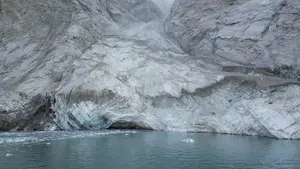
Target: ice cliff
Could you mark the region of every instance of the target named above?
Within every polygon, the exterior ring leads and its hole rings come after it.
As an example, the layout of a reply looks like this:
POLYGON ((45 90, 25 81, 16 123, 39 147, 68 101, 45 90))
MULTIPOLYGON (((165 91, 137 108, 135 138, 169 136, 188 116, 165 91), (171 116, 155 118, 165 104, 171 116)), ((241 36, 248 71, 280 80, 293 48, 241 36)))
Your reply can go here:
POLYGON ((1 0, 0 6, 0 129, 6 131, 51 130, 78 130, 83 129, 92 130, 108 128, 145 129, 219 133, 268 136, 277 138, 300 139, 300 1, 292 0, 178 0, 172 1, 128 0, 1 0))

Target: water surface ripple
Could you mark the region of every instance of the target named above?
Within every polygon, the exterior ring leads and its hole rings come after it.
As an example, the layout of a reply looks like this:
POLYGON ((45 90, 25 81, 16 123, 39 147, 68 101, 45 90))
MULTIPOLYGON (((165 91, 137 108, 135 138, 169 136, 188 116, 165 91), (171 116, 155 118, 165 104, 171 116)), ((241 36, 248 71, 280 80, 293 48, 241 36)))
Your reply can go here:
POLYGON ((81 132, 49 132, 27 133, 0 133, 0 169, 103 169, 207 169, 300 169, 300 141, 284 140, 276 140, 267 138, 253 137, 191 133, 162 132, 124 131, 117 130, 113 131, 81 132))

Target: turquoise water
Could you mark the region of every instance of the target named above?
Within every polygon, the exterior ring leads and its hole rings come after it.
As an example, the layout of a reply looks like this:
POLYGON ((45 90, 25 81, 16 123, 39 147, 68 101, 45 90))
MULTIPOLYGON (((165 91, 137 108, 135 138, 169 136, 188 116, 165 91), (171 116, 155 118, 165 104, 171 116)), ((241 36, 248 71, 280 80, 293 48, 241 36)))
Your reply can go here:
POLYGON ((276 140, 267 138, 255 137, 249 137, 193 133, 152 132, 132 131, 119 131, 80 132, 51 132, 29 133, 4 133, 0 134, 0 168, 3 169, 218 169, 300 169, 300 141, 282 140, 276 140))

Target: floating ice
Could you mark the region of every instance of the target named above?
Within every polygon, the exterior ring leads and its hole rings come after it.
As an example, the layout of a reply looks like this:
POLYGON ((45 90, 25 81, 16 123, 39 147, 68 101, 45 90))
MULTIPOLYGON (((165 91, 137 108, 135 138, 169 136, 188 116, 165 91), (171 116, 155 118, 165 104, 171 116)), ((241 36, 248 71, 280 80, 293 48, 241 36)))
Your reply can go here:
POLYGON ((195 141, 193 139, 189 138, 182 140, 182 142, 190 143, 194 143, 195 141))
POLYGON ((8 157, 13 155, 10 153, 5 153, 7 154, 4 156, 8 157))
MULTIPOLYGON (((73 132, 55 132, 49 131, 45 132, 21 133, 0 133, 0 145, 5 144, 15 144, 19 143, 23 144, 42 143, 47 145, 51 145, 50 141, 55 140, 72 139, 76 138, 91 137, 104 137, 108 135, 124 134, 127 135, 133 134, 137 133, 137 131, 123 130, 99 130, 101 131, 97 131, 73 132)), ((30 145, 27 147, 31 147, 30 145)))

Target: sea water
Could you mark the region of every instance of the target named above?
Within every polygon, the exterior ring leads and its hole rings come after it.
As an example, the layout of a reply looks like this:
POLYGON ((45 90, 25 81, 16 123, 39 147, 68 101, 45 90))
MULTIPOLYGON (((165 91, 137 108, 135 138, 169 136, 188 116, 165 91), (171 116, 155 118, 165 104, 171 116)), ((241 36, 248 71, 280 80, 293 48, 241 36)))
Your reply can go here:
POLYGON ((120 130, 108 131, 55 132, 17 133, 0 133, 0 169, 219 169, 300 169, 300 141, 294 140, 279 140, 260 137, 256 137, 192 133, 168 132, 132 131, 120 130))

